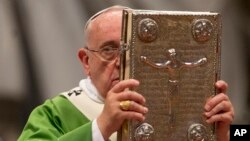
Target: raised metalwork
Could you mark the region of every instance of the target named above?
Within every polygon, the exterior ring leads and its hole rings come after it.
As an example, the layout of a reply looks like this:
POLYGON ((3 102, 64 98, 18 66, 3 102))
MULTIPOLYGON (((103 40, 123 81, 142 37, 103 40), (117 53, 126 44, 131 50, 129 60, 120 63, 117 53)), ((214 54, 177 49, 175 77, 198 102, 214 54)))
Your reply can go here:
POLYGON ((146 123, 142 123, 139 127, 136 128, 135 133, 135 141, 153 141, 153 136, 154 130, 153 126, 149 125, 151 124, 146 123))
POLYGON ((208 133, 206 127, 203 125, 198 123, 194 123, 196 124, 193 124, 189 127, 188 132, 188 141, 208 141, 208 133))
POLYGON ((201 129, 205 141, 216 141, 214 130, 215 126, 206 123, 203 116, 205 103, 208 98, 216 94, 214 84, 220 77, 221 19, 219 13, 203 12, 190 12, 139 10, 127 9, 123 11, 123 17, 122 40, 121 38, 122 47, 127 49, 121 54, 120 61, 120 80, 131 79, 136 79, 140 81, 140 85, 134 88, 130 88, 131 91, 135 91, 144 96, 146 100, 146 106, 149 110, 145 117, 145 121, 141 123, 137 121, 131 120, 126 121, 118 133, 118 141, 191 141, 200 140, 199 131, 195 132, 196 128, 201 129), (141 28, 148 22, 155 28, 154 32, 148 32, 147 28, 141 28), (150 134, 151 125, 153 130, 152 134, 150 134), (203 132, 203 126, 205 129, 203 132))
POLYGON ((143 19, 139 22, 138 28, 139 26, 138 31, 138 35, 141 40, 145 42, 150 42, 154 41, 157 37, 158 31, 158 26, 156 22, 153 19, 147 18, 143 19))
POLYGON ((199 20, 195 20, 193 23, 193 26, 192 31, 194 39, 199 42, 203 42, 208 41, 211 37, 213 35, 211 35, 213 31, 213 25, 209 20, 205 19, 197 19, 199 20))
POLYGON ((173 48, 169 49, 166 53, 166 57, 170 60, 165 60, 167 61, 160 63, 162 62, 156 62, 158 63, 153 62, 150 60, 145 56, 141 56, 141 61, 155 68, 160 69, 164 69, 168 74, 169 78, 169 82, 172 83, 178 83, 180 75, 179 71, 180 73, 181 69, 188 67, 186 68, 189 68, 199 66, 204 64, 207 62, 207 58, 205 57, 202 58, 196 61, 190 62, 185 62, 180 60, 177 56, 176 50, 173 48))

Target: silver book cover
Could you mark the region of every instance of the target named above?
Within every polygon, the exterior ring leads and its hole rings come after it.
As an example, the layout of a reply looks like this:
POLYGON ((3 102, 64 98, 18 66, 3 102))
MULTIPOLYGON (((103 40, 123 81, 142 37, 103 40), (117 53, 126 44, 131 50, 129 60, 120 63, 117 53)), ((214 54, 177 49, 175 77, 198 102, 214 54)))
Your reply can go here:
POLYGON ((215 124, 211 125, 206 123, 203 115, 205 102, 210 97, 216 94, 214 83, 220 78, 221 31, 221 17, 220 13, 210 12, 167 11, 125 9, 123 12, 121 47, 122 48, 121 59, 120 80, 133 78, 140 81, 140 86, 131 90, 136 91, 141 94, 146 98, 146 105, 149 109, 144 122, 132 121, 126 121, 118 133, 118 141, 216 141, 215 130, 215 124))

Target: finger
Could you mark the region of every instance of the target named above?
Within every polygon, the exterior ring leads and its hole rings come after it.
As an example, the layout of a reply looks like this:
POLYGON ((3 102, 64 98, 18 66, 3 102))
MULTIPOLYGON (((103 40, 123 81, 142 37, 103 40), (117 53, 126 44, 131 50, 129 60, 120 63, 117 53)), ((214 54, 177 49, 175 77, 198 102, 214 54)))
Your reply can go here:
POLYGON ((204 113, 205 116, 209 118, 210 117, 214 115, 219 113, 231 111, 230 110, 231 103, 228 101, 222 101, 209 111, 204 113))
POLYGON ((128 111, 132 111, 140 113, 145 114, 148 112, 148 109, 145 107, 133 101, 130 101, 130 105, 128 111))
POLYGON ((233 120, 233 114, 230 112, 226 112, 228 113, 217 114, 212 116, 205 121, 210 124, 212 123, 219 122, 221 121, 222 122, 231 124, 233 120))
POLYGON ((145 120, 145 115, 144 114, 132 111, 124 111, 122 115, 124 119, 130 120, 134 120, 139 121, 141 122, 145 120))
POLYGON ((214 108, 216 105, 224 100, 226 101, 230 101, 229 100, 228 96, 222 93, 218 94, 213 97, 208 99, 204 107, 205 111, 207 111, 207 112, 214 108))
POLYGON ((125 90, 127 88, 131 88, 135 87, 139 85, 139 81, 138 81, 134 79, 130 79, 126 80, 123 80, 116 84, 111 90, 116 93, 118 93, 125 90))
POLYGON ((215 85, 218 90, 219 93, 226 93, 228 86, 228 85, 225 81, 221 80, 220 80, 216 82, 215 85))
POLYGON ((118 101, 123 101, 127 100, 134 101, 141 104, 142 105, 144 105, 146 100, 145 99, 142 95, 134 91, 124 91, 122 92, 118 95, 117 96, 118 101))

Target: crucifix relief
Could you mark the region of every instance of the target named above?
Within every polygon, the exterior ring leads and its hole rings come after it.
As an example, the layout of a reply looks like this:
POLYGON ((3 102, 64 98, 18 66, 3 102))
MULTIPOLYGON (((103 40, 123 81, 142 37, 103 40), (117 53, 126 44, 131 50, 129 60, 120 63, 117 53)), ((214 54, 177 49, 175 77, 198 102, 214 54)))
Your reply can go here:
POLYGON ((177 83, 179 80, 180 75, 179 73, 182 68, 187 67, 194 67, 199 66, 206 63, 208 58, 204 57, 196 61, 192 62, 186 62, 178 60, 177 55, 177 54, 174 48, 172 48, 168 50, 166 54, 166 57, 170 59, 165 62, 161 63, 156 63, 149 60, 148 60, 146 56, 141 56, 141 61, 155 68, 161 69, 165 69, 169 76, 169 82, 172 83, 177 83))
MULTIPOLYGON (((179 92, 179 88, 180 72, 182 68, 190 68, 202 65, 206 63, 207 62, 207 58, 205 57, 201 58, 196 61, 192 62, 186 62, 178 59, 176 51, 173 47, 166 52, 166 54, 167 60, 164 62, 154 62, 150 60, 145 56, 140 56, 141 61, 145 63, 154 68, 160 69, 164 69, 168 74, 169 79, 168 80, 167 94, 170 96, 173 96, 178 94, 179 92)), ((171 117, 170 122, 173 123, 174 119, 174 115, 171 103, 171 99, 170 101, 168 96, 167 98, 169 103, 168 104, 170 108, 169 109, 169 116, 171 117)))

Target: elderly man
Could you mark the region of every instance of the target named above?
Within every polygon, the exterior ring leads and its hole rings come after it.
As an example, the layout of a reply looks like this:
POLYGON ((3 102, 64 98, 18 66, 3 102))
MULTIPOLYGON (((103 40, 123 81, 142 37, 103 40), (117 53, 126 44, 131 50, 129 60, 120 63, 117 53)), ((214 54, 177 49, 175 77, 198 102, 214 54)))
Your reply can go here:
MULTIPOLYGON (((67 92, 61 94, 52 99, 48 100, 43 104, 34 109, 30 116, 22 133, 18 140, 40 140, 83 141, 89 141, 116 140, 112 136, 121 126, 124 120, 130 120, 145 121, 145 114, 149 111, 145 105, 145 98, 140 94, 134 91, 125 91, 125 89, 139 86, 139 81, 132 79, 119 81, 119 75, 120 63, 119 52, 121 32, 122 10, 126 7, 117 6, 113 6, 102 11, 94 15, 87 23, 85 29, 85 34, 86 46, 78 51, 78 55, 85 73, 88 77, 80 81, 79 86, 67 92), (127 100, 131 101, 129 107, 121 108, 121 102, 127 100)), ((229 141, 229 127, 234 115, 233 107, 228 97, 225 93, 228 86, 224 81, 218 81, 215 86, 221 93, 209 99, 204 106, 204 114, 207 119, 207 123, 218 122, 217 131, 218 141, 229 141)))

